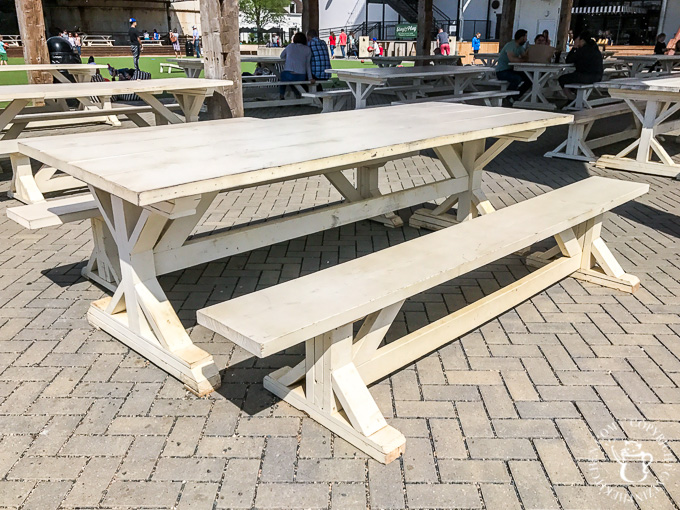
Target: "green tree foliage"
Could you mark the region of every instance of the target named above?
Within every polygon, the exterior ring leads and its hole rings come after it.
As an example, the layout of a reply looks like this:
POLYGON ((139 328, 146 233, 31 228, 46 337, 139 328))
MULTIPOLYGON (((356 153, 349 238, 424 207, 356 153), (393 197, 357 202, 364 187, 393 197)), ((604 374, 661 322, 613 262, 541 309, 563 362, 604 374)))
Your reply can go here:
POLYGON ((262 29, 267 25, 279 23, 284 17, 286 13, 285 8, 289 6, 289 0, 239 0, 239 7, 240 11, 244 16, 245 20, 249 23, 255 24, 257 31, 257 37, 260 42, 262 39, 262 29))

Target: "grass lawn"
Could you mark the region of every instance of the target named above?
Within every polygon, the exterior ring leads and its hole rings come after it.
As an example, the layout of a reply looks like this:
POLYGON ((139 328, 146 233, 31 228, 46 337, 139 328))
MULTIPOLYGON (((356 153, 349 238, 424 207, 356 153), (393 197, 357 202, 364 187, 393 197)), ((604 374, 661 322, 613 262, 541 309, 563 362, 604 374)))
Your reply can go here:
MULTIPOLYGON (((151 73, 153 78, 185 77, 185 73, 175 72, 170 74, 164 73, 160 74, 160 63, 166 62, 169 57, 140 57, 140 68, 151 73)), ((19 84, 23 84, 27 83, 27 76, 24 71, 10 72, 3 71, 0 75, 0 85, 19 84)), ((124 68, 133 66, 132 56, 128 57, 100 57, 96 59, 96 64, 109 64, 116 68, 124 68)), ((332 67, 338 69, 351 68, 374 67, 370 59, 366 59, 364 64, 359 60, 331 60, 332 67)), ((253 72, 255 68, 255 63, 241 63, 242 72, 253 72)), ((23 58, 10 58, 9 61, 10 66, 24 63, 23 58)), ((85 51, 83 54, 83 62, 87 61, 87 55, 85 51)), ((107 73, 102 73, 106 79, 108 77, 107 73)))

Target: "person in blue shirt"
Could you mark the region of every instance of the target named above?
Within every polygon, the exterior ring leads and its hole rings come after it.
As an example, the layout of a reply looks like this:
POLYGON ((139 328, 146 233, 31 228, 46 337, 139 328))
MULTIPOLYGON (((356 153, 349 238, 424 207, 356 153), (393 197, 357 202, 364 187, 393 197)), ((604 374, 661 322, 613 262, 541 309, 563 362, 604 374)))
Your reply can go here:
POLYGON ((481 45, 481 32, 480 34, 479 32, 475 34, 475 37, 473 37, 471 42, 474 55, 475 55, 480 51, 481 45))
POLYGON ((515 33, 514 40, 509 42, 501 49, 496 67, 496 75, 499 80, 504 80, 509 82, 509 90, 516 90, 520 92, 520 98, 531 86, 530 80, 524 73, 515 71, 512 68, 511 63, 518 63, 525 62, 527 58, 525 46, 528 34, 526 30, 520 29, 515 33))

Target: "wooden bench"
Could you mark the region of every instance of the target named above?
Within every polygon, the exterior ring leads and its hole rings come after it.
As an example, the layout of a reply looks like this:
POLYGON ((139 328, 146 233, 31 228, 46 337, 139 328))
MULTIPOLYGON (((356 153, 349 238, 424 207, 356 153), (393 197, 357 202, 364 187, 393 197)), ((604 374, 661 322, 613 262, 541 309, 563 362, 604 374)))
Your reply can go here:
POLYGON ((485 79, 475 80, 472 85, 479 86, 496 87, 502 91, 506 91, 509 85, 509 82, 504 80, 500 80, 496 78, 483 78, 485 79))
MULTIPOLYGON (((95 108, 79 110, 52 111, 18 114, 6 128, 7 133, 4 138, 11 139, 17 134, 27 129, 39 129, 51 127, 58 125, 63 126, 65 121, 78 123, 99 122, 109 117, 117 117, 123 115, 140 127, 146 127, 150 124, 140 117, 140 114, 154 112, 150 105, 128 105, 107 109, 95 108)), ((164 105, 171 110, 182 110, 179 104, 164 105)), ((8 154, 2 152, 0 154, 8 154)))
POLYGON ((230 340, 258 357, 265 357, 305 343, 305 359, 293 367, 284 367, 264 378, 266 388, 380 462, 389 463, 404 451, 405 437, 388 423, 366 387, 489 321, 570 275, 631 292, 639 286, 639 279, 625 273, 600 237, 603 213, 638 197, 649 191, 649 185, 599 177, 593 177, 512 206, 297 279, 202 309, 197 312, 198 323, 230 340), (497 291, 447 316, 380 347, 385 335, 406 299, 508 256, 552 236, 556 238, 558 248, 542 254, 543 267, 497 291), (352 325, 363 320, 356 336, 352 325))
POLYGON ((466 93, 457 95, 439 96, 435 96, 410 100, 392 102, 392 105, 417 103, 424 102, 434 101, 454 103, 464 103, 470 101, 483 101, 486 106, 502 106, 502 100, 507 97, 518 95, 519 91, 505 91, 497 90, 495 91, 486 91, 466 93))
POLYGON ((311 85, 310 81, 251 81, 242 83, 242 87, 244 94, 244 108, 262 108, 280 106, 303 105, 315 104, 316 102, 313 98, 307 97, 278 99, 279 91, 279 86, 289 86, 297 90, 300 95, 304 94, 308 92, 305 87, 311 85), (245 95, 246 92, 261 90, 266 93, 270 88, 276 94, 277 99, 264 100, 245 95))
POLYGON ((333 89, 316 92, 306 92, 302 93, 302 97, 312 98, 317 102, 321 102, 322 106, 322 113, 332 112, 341 110, 348 102, 348 100, 353 96, 351 90, 347 89, 333 89))
POLYGON ((570 124, 567 139, 559 145, 555 149, 544 154, 545 157, 554 157, 589 162, 597 160, 597 156, 593 153, 593 149, 620 142, 628 139, 637 137, 639 131, 638 122, 626 103, 621 102, 579 111, 574 113, 574 122, 570 124), (591 129, 596 121, 626 114, 633 115, 634 125, 616 132, 610 135, 588 140, 591 129))
POLYGON ((160 73, 162 74, 164 71, 170 74, 175 71, 180 72, 184 72, 183 68, 176 64, 164 62, 160 64, 160 73))
POLYGON ((611 98, 603 93, 607 88, 598 83, 594 84, 574 84, 566 84, 565 87, 575 92, 576 98, 563 109, 568 110, 574 110, 578 111, 592 108, 598 106, 621 102, 621 100, 615 98, 611 98), (598 93, 600 97, 595 99, 590 99, 591 95, 595 93, 598 93))
POLYGON ((7 217, 28 229, 36 229, 61 225, 66 223, 99 217, 100 213, 95 201, 90 193, 86 193, 27 205, 7 208, 7 217))

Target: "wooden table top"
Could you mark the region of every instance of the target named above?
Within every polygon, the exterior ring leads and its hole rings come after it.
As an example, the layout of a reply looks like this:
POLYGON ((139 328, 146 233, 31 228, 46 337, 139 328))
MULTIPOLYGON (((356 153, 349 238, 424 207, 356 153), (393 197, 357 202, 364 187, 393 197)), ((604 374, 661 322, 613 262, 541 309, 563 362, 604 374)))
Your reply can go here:
POLYGON ((158 93, 185 90, 199 90, 231 86, 233 82, 226 80, 218 80, 187 78, 168 78, 164 79, 101 82, 7 85, 0 86, 0 101, 11 101, 17 99, 61 99, 94 96, 104 96, 128 94, 141 92, 158 93))
POLYGON ((270 56, 245 55, 240 58, 241 62, 258 63, 282 63, 286 60, 280 57, 270 56))
POLYGON ((198 66, 198 65, 203 66, 204 64, 204 58, 193 58, 187 57, 185 58, 168 58, 167 61, 169 62, 176 63, 182 65, 190 65, 192 64, 198 66))
POLYGON ((428 61, 459 61, 464 57, 460 55, 430 55, 428 56, 390 56, 372 57, 378 61, 405 61, 409 62, 428 61))
POLYGON ((630 78, 622 78, 601 82, 600 85, 612 89, 673 93, 680 95, 680 75, 666 75, 647 78, 646 77, 630 78))
POLYGON ((396 158, 419 150, 570 123, 574 116, 536 111, 441 103, 421 103, 381 108, 345 111, 304 117, 289 117, 264 120, 248 118, 230 119, 125 130, 21 139, 17 140, 17 151, 45 163, 139 206, 219 190, 235 189, 319 174, 343 166, 349 167, 381 158, 396 158))
POLYGON ((632 55, 628 56, 622 55, 617 55, 616 58, 622 61, 641 61, 645 62, 658 61, 676 61, 680 62, 680 55, 658 55, 653 54, 649 55, 632 55))
POLYGON ((23 71, 45 71, 58 70, 71 71, 86 70, 107 69, 107 65, 97 64, 21 64, 15 65, 0 66, 0 72, 23 71))
POLYGON ((496 71, 492 67, 470 66, 433 65, 433 66, 401 67, 365 68, 335 69, 326 71, 337 74, 338 78, 342 79, 347 78, 367 78, 382 79, 436 76, 445 76, 471 74, 477 74, 485 72, 492 72, 496 71))

